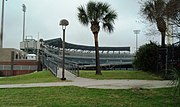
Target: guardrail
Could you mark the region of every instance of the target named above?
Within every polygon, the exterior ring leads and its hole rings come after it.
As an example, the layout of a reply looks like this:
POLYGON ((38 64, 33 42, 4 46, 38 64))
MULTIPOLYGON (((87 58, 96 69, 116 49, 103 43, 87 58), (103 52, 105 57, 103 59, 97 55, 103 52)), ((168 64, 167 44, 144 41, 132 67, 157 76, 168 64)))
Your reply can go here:
MULTIPOLYGON (((40 58, 43 65, 44 65, 50 70, 51 70, 52 73, 57 76, 57 72, 58 68, 62 68, 62 59, 61 57, 57 55, 52 53, 45 49, 44 49, 40 51, 41 58, 40 58)), ((77 76, 79 76, 79 67, 77 63, 75 62, 70 61, 66 60, 65 59, 65 63, 64 65, 66 66, 64 66, 66 70, 77 76)))

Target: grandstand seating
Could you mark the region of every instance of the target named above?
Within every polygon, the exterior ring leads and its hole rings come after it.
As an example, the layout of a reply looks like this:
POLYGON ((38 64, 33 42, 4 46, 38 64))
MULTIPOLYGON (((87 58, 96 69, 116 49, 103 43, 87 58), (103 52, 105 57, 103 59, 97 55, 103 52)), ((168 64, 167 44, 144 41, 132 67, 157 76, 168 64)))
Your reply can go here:
MULTIPOLYGON (((132 62, 134 58, 134 54, 131 54, 130 51, 130 47, 99 47, 100 59, 100 64, 103 65, 126 65, 124 64, 132 65, 132 62)), ((83 66, 90 65, 95 65, 95 48, 92 46, 74 45, 76 44, 65 43, 65 60, 67 61, 71 61, 83 66)), ((44 42, 45 46, 44 46, 46 50, 50 52, 51 53, 58 55, 60 57, 62 57, 62 42, 61 38, 57 38, 57 39, 48 40, 44 42)))

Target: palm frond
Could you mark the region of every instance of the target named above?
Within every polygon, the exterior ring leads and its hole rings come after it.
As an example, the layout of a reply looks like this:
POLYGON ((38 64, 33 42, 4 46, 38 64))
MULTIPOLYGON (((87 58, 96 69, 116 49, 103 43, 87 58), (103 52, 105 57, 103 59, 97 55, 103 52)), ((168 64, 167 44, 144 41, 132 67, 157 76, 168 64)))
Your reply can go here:
POLYGON ((149 1, 145 1, 141 8, 141 10, 140 10, 142 14, 145 18, 146 19, 153 23, 157 21, 155 20, 160 17, 163 18, 166 16, 166 12, 165 11, 166 7, 166 3, 165 0, 147 0, 149 1))
POLYGON ((82 23, 84 25, 88 26, 89 22, 87 14, 84 7, 82 6, 81 6, 77 8, 79 12, 78 13, 78 18, 81 24, 82 23))
POLYGON ((110 33, 112 32, 114 28, 113 23, 114 25, 114 21, 117 17, 118 16, 116 12, 114 11, 116 10, 111 9, 109 4, 108 3, 98 2, 93 1, 89 1, 86 6, 88 7, 84 8, 83 6, 78 7, 79 13, 78 12, 78 17, 81 23, 87 25, 89 25, 86 23, 91 23, 92 26, 92 23, 97 23, 95 24, 99 26, 99 23, 102 23, 103 26, 102 26, 104 30, 110 32, 110 33))
POLYGON ((163 0, 154 0, 154 4, 156 16, 159 17, 164 17, 166 13, 165 10, 166 6, 166 2, 163 0))
POLYGON ((97 11, 98 10, 96 6, 96 2, 90 1, 87 5, 87 15, 90 20, 91 21, 95 21, 96 10, 97 11))
POLYGON ((103 22, 107 22, 114 23, 114 20, 117 19, 117 13, 113 10, 110 11, 106 14, 102 20, 103 22))
POLYGON ((112 23, 106 22, 105 24, 104 22, 102 28, 106 31, 110 33, 114 31, 114 27, 112 23))
POLYGON ((174 95, 175 95, 179 94, 180 96, 180 71, 179 70, 175 68, 168 69, 169 73, 170 71, 171 73, 172 78, 171 76, 172 80, 170 84, 171 86, 175 86, 174 89, 174 95))
POLYGON ((106 14, 102 20, 103 25, 103 29, 108 32, 110 33, 113 32, 114 26, 113 27, 114 21, 117 17, 117 13, 113 10, 110 11, 106 14))
POLYGON ((144 4, 143 6, 142 4, 141 11, 142 15, 146 18, 145 19, 149 20, 151 22, 155 22, 156 17, 155 8, 153 2, 150 0, 148 2, 147 0, 144 4))
POLYGON ((106 14, 110 11, 110 5, 106 3, 98 2, 97 5, 98 9, 99 8, 96 15, 97 20, 99 20, 99 21, 103 19, 106 14))

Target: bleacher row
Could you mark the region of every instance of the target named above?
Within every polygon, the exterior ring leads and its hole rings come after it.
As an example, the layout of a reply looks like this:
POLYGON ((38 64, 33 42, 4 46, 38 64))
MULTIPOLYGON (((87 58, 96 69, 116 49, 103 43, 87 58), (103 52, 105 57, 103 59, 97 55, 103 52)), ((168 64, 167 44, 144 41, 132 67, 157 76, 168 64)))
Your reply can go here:
MULTIPOLYGON (((100 52, 100 63, 101 65, 105 64, 109 64, 114 65, 112 64, 118 65, 118 64, 120 65, 125 64, 129 63, 127 64, 132 64, 133 58, 134 58, 134 54, 132 54, 129 52, 100 52)), ((65 58, 65 60, 74 62, 79 64, 80 65, 95 65, 95 52, 91 51, 92 52, 88 51, 71 50, 67 50, 66 48, 65 55, 66 60, 65 58)), ((62 57, 62 49, 56 48, 52 46, 46 46, 46 48, 45 49, 52 53, 53 53, 59 56, 60 57, 62 57)))

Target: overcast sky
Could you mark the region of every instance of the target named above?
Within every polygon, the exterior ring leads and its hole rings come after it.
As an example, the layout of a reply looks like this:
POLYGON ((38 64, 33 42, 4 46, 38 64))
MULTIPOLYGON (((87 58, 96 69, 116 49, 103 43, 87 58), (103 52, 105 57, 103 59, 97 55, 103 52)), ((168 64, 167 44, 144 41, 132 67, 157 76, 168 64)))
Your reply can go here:
MULTIPOLYGON (((22 4, 25 4, 27 8, 26 17, 26 36, 33 36, 34 39, 38 39, 38 32, 39 34, 39 38, 43 38, 45 40, 62 37, 62 30, 59 25, 59 21, 64 18, 68 20, 70 24, 68 26, 66 30, 66 41, 70 43, 94 46, 94 42, 92 34, 90 30, 90 27, 86 27, 80 24, 77 17, 77 7, 81 5, 86 5, 89 0, 10 0, 5 1, 5 5, 4 40, 3 47, 8 48, 15 48, 19 49, 19 45, 23 38, 22 33, 23 17, 22 4)), ((117 47, 126 46, 131 46, 131 52, 133 52, 135 48, 135 35, 132 30, 138 29, 142 31, 138 36, 139 45, 145 44, 151 40, 159 41, 160 37, 156 37, 150 38, 144 35, 145 27, 140 21, 141 17, 140 18, 139 11, 140 5, 137 0, 98 0, 100 1, 109 3, 112 7, 112 8, 116 10, 118 14, 118 18, 115 22, 115 27, 114 32, 110 34, 101 30, 99 34, 99 46, 113 46, 117 47)), ((1 2, 0 5, 1 7, 1 2)))

